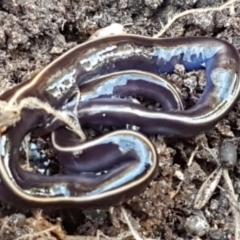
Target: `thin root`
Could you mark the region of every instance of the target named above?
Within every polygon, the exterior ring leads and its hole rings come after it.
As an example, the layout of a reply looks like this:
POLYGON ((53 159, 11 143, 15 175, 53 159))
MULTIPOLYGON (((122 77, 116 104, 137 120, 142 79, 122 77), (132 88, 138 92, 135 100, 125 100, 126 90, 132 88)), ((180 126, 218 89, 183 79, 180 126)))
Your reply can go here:
POLYGON ((153 38, 158 38, 162 36, 170 27, 176 20, 182 17, 190 14, 201 13, 211 11, 222 11, 224 9, 230 8, 231 12, 232 7, 234 4, 235 3, 239 1, 240 0, 231 0, 226 3, 220 6, 216 7, 205 8, 193 9, 188 10, 175 15, 162 29, 160 32, 153 36, 153 38))

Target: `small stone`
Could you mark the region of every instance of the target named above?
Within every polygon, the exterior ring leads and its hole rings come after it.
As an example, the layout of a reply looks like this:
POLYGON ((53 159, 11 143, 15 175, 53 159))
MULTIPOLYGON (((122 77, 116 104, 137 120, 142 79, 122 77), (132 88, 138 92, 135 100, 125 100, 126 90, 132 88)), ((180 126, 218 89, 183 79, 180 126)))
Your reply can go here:
POLYGON ((11 215, 11 219, 15 224, 17 227, 23 227, 26 223, 26 216, 20 213, 16 214, 11 215))
POLYGON ((231 142, 227 140, 224 140, 222 143, 220 151, 220 159, 221 163, 224 167, 231 168, 235 167, 237 163, 237 153, 236 146, 231 142))
POLYGON ((199 236, 203 236, 209 232, 210 228, 210 227, 204 215, 200 214, 201 215, 189 216, 191 217, 187 218, 186 225, 185 225, 189 233, 199 236))
POLYGON ((146 6, 153 10, 158 9, 156 8, 160 7, 163 2, 163 0, 145 0, 145 2, 146 6))
POLYGON ((211 239, 216 240, 220 240, 229 239, 227 238, 226 237, 223 229, 217 229, 215 230, 216 229, 210 231, 210 235, 211 239))
POLYGON ((219 202, 215 199, 213 199, 210 204, 210 209, 214 211, 218 210, 219 208, 219 202))

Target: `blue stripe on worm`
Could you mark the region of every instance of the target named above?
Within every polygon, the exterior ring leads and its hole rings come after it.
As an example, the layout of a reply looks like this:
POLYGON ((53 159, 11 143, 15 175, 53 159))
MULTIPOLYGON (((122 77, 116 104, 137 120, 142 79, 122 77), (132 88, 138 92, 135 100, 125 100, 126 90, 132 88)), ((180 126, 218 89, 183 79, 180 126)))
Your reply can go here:
MULTIPOLYGON (((54 108, 72 110, 76 95, 72 92, 77 87, 83 90, 83 100, 78 103, 78 114, 81 124, 87 123, 117 126, 121 128, 127 124, 138 126, 139 131, 149 135, 156 134, 162 134, 174 137, 193 137, 214 127, 231 109, 239 97, 239 57, 235 48, 227 42, 215 38, 196 37, 165 39, 155 39, 132 35, 119 35, 99 39, 82 44, 64 54, 51 63, 32 79, 16 86, 2 95, 1 99, 12 103, 28 96, 35 96, 41 100, 49 102, 54 108), (205 68, 207 81, 204 91, 196 105, 189 109, 183 111, 181 102, 172 87, 158 87, 162 84, 149 81, 150 74, 172 73, 176 64, 183 64, 187 71, 205 68), (171 105, 165 104, 165 110, 160 112, 151 111, 132 101, 120 98, 122 94, 126 96, 136 94, 151 96, 164 104, 164 97, 171 105), (121 79, 125 75, 125 80, 120 84, 118 80, 113 82, 112 93, 108 92, 111 78, 121 79), (100 87, 105 85, 109 87, 98 95, 100 87), (147 73, 140 79, 134 76, 141 75, 141 70, 147 73), (158 99, 160 93, 163 97, 158 99)), ((91 143, 76 144, 77 148, 82 147, 83 160, 86 164, 86 169, 96 175, 86 174, 92 182, 87 184, 81 172, 81 163, 79 159, 69 159, 69 165, 62 163, 68 174, 51 177, 26 172, 19 167, 18 158, 18 150, 22 140, 26 133, 35 131, 35 134, 57 131, 53 134, 55 147, 64 145, 58 135, 66 136, 66 143, 72 139, 68 132, 62 128, 55 130, 61 123, 51 125, 49 121, 44 124, 43 114, 38 111, 23 110, 20 121, 16 127, 11 127, 1 139, 3 148, 2 155, 5 161, 0 161, 1 187, 9 194, 15 196, 14 202, 19 201, 36 207, 63 206, 95 207, 119 204, 135 194, 142 191, 152 179, 157 166, 157 160, 155 151, 149 140, 139 133, 127 130, 121 130, 93 141, 95 145, 90 147, 91 143), (125 159, 121 153, 120 139, 138 144, 131 149, 134 153, 125 159), (108 179, 111 184, 122 178, 125 172, 129 173, 131 177, 127 180, 112 188, 105 188, 108 179), (151 153, 153 157, 147 160, 136 155, 139 148, 151 153), (94 155, 87 153, 88 150, 96 151, 96 159, 108 159, 101 163, 98 170, 94 164, 94 155), (134 175, 131 169, 139 168, 147 163, 148 168, 134 175), (112 142, 115 147, 106 144, 105 139, 112 142), (103 175, 96 171, 106 169, 103 175), (32 111, 36 117, 30 121, 32 111), (122 159, 118 169, 117 165, 118 159, 122 159), (19 137, 14 137, 20 128, 19 137), (108 149, 101 152, 101 146, 108 149), (75 163, 77 171, 73 173, 75 163), (109 156, 104 155, 109 149, 109 156), (35 128, 42 124, 38 131, 35 128)), ((68 149, 65 145, 57 154, 70 154, 68 149)), ((9 200, 6 194, 2 196, 5 200, 9 200)))

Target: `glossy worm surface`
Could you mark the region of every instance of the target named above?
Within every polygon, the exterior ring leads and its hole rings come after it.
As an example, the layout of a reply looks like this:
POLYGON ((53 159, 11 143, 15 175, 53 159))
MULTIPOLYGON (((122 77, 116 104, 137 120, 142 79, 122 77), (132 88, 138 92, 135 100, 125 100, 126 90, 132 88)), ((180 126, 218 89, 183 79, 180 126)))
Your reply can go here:
POLYGON ((212 38, 196 37, 164 39, 155 39, 132 35, 117 35, 88 42, 80 45, 64 54, 51 63, 32 79, 16 86, 3 94, 0 99, 13 103, 19 101, 25 97, 34 96, 41 100, 49 103, 52 107, 65 111, 70 111, 80 122, 82 126, 114 126, 120 130, 84 143, 59 121, 40 110, 34 110, 23 109, 20 121, 14 126, 9 128, 1 138, 1 149, 2 161, 0 161, 1 187, 1 199, 20 205, 30 205, 36 207, 62 206, 95 207, 102 207, 121 203, 143 190, 154 177, 158 164, 155 150, 151 143, 142 133, 149 135, 161 134, 172 137, 193 137, 214 127, 218 121, 228 113, 239 97, 239 57, 235 47, 222 40, 212 38), (52 143, 61 166, 61 171, 58 175, 50 176, 27 172, 19 166, 19 149, 24 136, 30 132, 37 136, 52 135, 52 143), (195 106, 189 109, 184 109, 181 99, 174 87, 158 75, 165 73, 172 73, 176 64, 182 64, 187 71, 205 68, 206 74, 206 85, 204 91, 195 106), (159 102, 164 110, 159 111, 147 109, 135 99, 139 96, 159 102), (77 95, 79 88, 81 93, 80 101, 77 95), (132 130, 121 130, 126 128, 132 130))

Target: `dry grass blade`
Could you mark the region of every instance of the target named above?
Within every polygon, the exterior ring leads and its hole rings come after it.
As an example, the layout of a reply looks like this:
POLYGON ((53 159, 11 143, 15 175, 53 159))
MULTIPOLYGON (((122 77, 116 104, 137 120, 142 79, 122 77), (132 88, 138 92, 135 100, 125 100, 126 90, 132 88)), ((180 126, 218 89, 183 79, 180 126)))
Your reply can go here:
MULTIPOLYGON (((240 240, 240 212, 238 208, 233 204, 232 205, 232 211, 235 218, 235 240, 240 240)), ((229 191, 230 195, 234 202, 238 204, 238 200, 237 196, 234 191, 233 185, 231 179, 230 180, 228 169, 224 169, 223 172, 223 176, 226 182, 229 189, 229 191)), ((230 202, 231 204, 231 201, 230 202)))
POLYGON ((25 234, 20 237, 19 237, 14 240, 33 240, 42 238, 46 240, 55 240, 56 238, 52 236, 51 235, 51 231, 57 230, 55 229, 59 226, 55 226, 50 228, 49 228, 40 232, 29 233, 25 234))
POLYGON ((202 185, 195 199, 194 203, 194 207, 195 209, 199 209, 203 208, 210 198, 218 185, 222 175, 222 167, 220 167, 213 171, 212 173, 206 180, 202 185))

